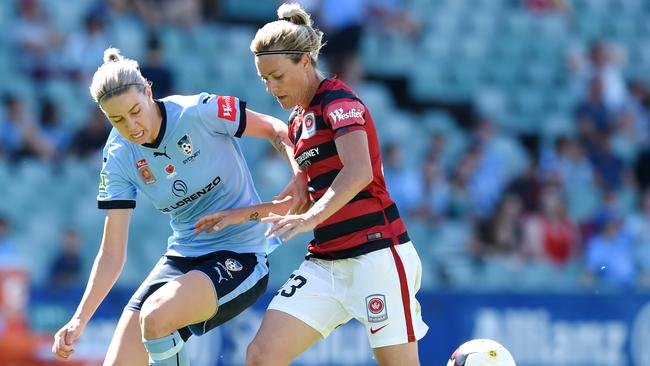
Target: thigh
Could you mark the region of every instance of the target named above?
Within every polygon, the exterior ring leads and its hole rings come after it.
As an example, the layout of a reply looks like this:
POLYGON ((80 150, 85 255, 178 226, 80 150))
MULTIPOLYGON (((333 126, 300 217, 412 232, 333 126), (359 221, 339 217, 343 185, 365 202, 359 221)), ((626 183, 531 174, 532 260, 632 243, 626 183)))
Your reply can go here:
POLYGON ((257 301, 259 297, 265 293, 267 287, 269 270, 266 255, 262 253, 237 253, 229 251, 220 251, 214 253, 206 260, 194 269, 201 272, 211 280, 213 287, 212 291, 216 294, 218 305, 215 314, 205 321, 189 325, 189 329, 196 335, 201 335, 238 315, 257 301))
MULTIPOLYGON (((217 299, 212 282, 203 272, 193 270, 166 283, 148 297, 142 307, 142 312, 155 314, 157 321, 165 329, 172 331, 189 325, 207 320, 215 314, 217 309, 217 299)), ((155 336, 144 334, 144 338, 158 338, 155 336)))
POLYGON ((410 242, 370 253, 354 258, 353 283, 345 300, 345 305, 354 316, 365 325, 371 347, 376 348, 416 342, 426 334, 428 328, 422 319, 420 305, 415 296, 420 287, 421 263, 413 246, 410 242))
POLYGON ((123 365, 144 366, 148 365, 148 356, 145 348, 142 342, 142 337, 139 325, 139 314, 131 310, 125 309, 122 314, 116 328, 104 361, 104 366, 119 366, 123 365))
POLYGON ((252 342, 251 346, 263 352, 264 358, 268 359, 270 364, 287 364, 322 338, 321 334, 316 330, 299 319, 289 314, 276 310, 269 309, 265 314, 261 326, 252 342))
POLYGON ((374 348, 373 351, 376 359, 379 366, 419 366, 418 350, 418 346, 417 342, 412 342, 403 344, 374 348))
POLYGON ((303 262, 299 269, 293 272, 288 280, 280 289, 269 305, 268 309, 277 310, 290 315, 296 318, 317 331, 325 338, 337 327, 351 319, 351 316, 343 306, 339 299, 341 293, 345 291, 343 282, 329 266, 329 262, 311 259, 303 262))
POLYGON ((219 251, 195 258, 183 258, 173 257, 165 270, 161 272, 167 275, 155 277, 168 281, 161 285, 155 284, 148 287, 145 304, 150 312, 152 308, 158 312, 157 319, 163 322, 165 330, 172 327, 181 328, 181 334, 185 338, 190 334, 201 335, 239 314, 254 303, 266 290, 268 279, 268 266, 266 255, 259 253, 238 253, 230 251, 219 251), (184 273, 174 278, 170 275, 184 273))

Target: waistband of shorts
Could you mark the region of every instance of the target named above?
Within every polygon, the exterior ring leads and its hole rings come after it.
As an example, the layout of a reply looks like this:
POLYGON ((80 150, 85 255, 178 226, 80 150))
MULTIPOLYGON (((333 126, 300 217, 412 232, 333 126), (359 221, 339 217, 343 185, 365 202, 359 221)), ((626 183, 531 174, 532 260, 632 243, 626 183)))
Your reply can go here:
POLYGON ((305 259, 315 258, 320 259, 329 260, 344 259, 356 257, 393 246, 403 244, 411 241, 407 231, 397 236, 397 242, 394 242, 393 238, 388 238, 366 242, 352 248, 339 251, 324 253, 315 253, 311 252, 306 255, 305 259))

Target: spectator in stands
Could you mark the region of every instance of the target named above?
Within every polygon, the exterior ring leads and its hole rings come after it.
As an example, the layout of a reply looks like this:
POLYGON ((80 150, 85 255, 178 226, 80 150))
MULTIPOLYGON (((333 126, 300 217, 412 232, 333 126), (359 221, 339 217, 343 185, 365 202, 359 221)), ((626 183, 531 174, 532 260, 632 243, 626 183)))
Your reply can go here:
POLYGON ((109 39, 105 29, 106 27, 104 15, 94 11, 88 13, 84 19, 83 28, 74 31, 67 37, 64 52, 64 58, 66 61, 63 66, 69 75, 79 81, 79 85, 87 85, 97 67, 94 61, 102 57, 104 49, 109 46, 109 39))
POLYGON ((525 151, 517 141, 504 134, 497 134, 493 123, 487 119, 479 118, 473 132, 474 136, 473 144, 470 148, 470 153, 476 156, 476 165, 470 181, 470 191, 479 217, 486 218, 491 214, 494 208, 498 203, 504 190, 513 178, 523 172, 526 167, 525 163, 527 158, 525 151))
POLYGON ((61 158, 69 149, 72 141, 72 133, 66 128, 62 126, 58 107, 55 103, 48 99, 43 99, 40 104, 40 121, 43 137, 53 148, 53 158, 61 158))
POLYGON ((508 257, 520 251, 524 233, 523 229, 524 217, 523 204, 519 196, 510 193, 503 196, 498 204, 493 215, 486 219, 479 222, 477 226, 477 242, 473 243, 472 252, 479 260, 486 256, 508 257))
POLYGON ((412 195, 418 198, 416 209, 413 215, 430 222, 439 221, 446 215, 450 197, 450 190, 447 177, 438 160, 435 155, 428 155, 422 163, 418 191, 412 191, 412 195))
POLYGON ((535 156, 524 173, 517 177, 510 183, 506 189, 507 192, 517 195, 522 201, 524 214, 525 213, 537 212, 539 208, 540 198, 542 190, 542 181, 544 177, 540 171, 539 163, 537 158, 535 156))
POLYGON ((15 24, 12 28, 12 35, 14 44, 16 48, 16 65, 27 75, 37 80, 45 79, 53 76, 59 71, 58 64, 57 53, 62 45, 64 40, 62 33, 51 23, 46 15, 42 6, 38 0, 21 0, 17 2, 18 6, 18 17, 15 24))
POLYGON ((545 175, 548 180, 557 175, 561 183, 568 192, 574 191, 574 188, 579 189, 591 186, 595 183, 594 171, 593 167, 587 157, 583 147, 574 139, 570 137, 559 137, 555 143, 555 151, 551 160, 547 162, 546 171, 545 175))
POLYGON ((609 190, 619 190, 622 186, 626 172, 626 168, 621 159, 614 154, 611 148, 611 143, 608 135, 603 135, 598 137, 597 144, 590 153, 589 159, 593 165, 596 174, 597 182, 602 189, 609 190))
POLYGON ((74 135, 71 149, 71 153, 75 156, 90 161, 97 161, 100 159, 94 159, 100 154, 103 147, 110 132, 110 128, 106 125, 106 116, 98 109, 94 107, 85 126, 74 135))
POLYGON ((453 170, 450 182, 450 192, 448 210, 448 218, 461 220, 474 219, 475 215, 475 208, 476 202, 472 199, 472 195, 470 191, 470 180, 477 163, 477 158, 476 154, 472 154, 471 151, 460 158, 457 168, 453 170))
POLYGON ((63 234, 62 244, 55 256, 50 266, 49 273, 50 286, 53 288, 65 288, 75 286, 79 286, 82 280, 81 274, 82 268, 82 262, 81 255, 79 251, 79 234, 73 229, 66 229, 63 234))
POLYGON ((630 119, 630 134, 636 144, 643 148, 650 146, 650 112, 648 109, 649 98, 647 84, 641 80, 633 80, 629 85, 629 91, 627 99, 623 109, 623 114, 630 119))
POLYGON ((36 156, 45 159, 50 159, 54 157, 54 149, 50 142, 44 139, 38 124, 33 121, 28 115, 23 102, 14 95, 9 94, 5 96, 3 102, 4 104, 5 116, 0 117, 0 153, 13 159, 25 157, 36 156))
POLYGON ((169 24, 188 29, 194 28, 200 24, 202 20, 202 0, 136 0, 134 3, 135 7, 149 29, 157 29, 164 25, 169 24))
POLYGON ((422 201, 422 179, 418 172, 411 169, 405 165, 403 158, 403 152, 401 146, 396 142, 389 142, 384 145, 382 157, 384 157, 384 174, 387 188, 395 202, 403 213, 408 216, 414 213, 422 201))
POLYGON ((621 57, 613 51, 609 45, 601 40, 596 40, 590 47, 586 59, 577 55, 569 55, 569 69, 573 74, 574 78, 573 82, 576 95, 579 99, 585 98, 588 93, 590 82, 596 78, 602 81, 602 85, 603 101, 608 110, 612 113, 619 113, 625 102, 626 98, 627 90, 621 67, 622 61, 621 57))
POLYGON ((585 261, 587 273, 587 284, 600 284, 617 287, 628 287, 634 285, 637 275, 635 265, 633 243, 630 236, 625 233, 621 228, 622 218, 615 211, 611 211, 604 214, 601 218, 597 234, 588 241, 586 245, 585 261))
POLYGON ((524 257, 539 260, 543 260, 559 266, 564 265, 575 257, 579 251, 579 230, 568 215, 563 194, 559 186, 553 185, 547 185, 543 190, 541 197, 541 211, 530 215, 525 219, 522 246, 522 253, 524 257))
POLYGON ((144 64, 141 67, 141 71, 144 77, 152 83, 155 87, 155 93, 154 97, 161 97, 173 94, 173 86, 172 73, 168 66, 163 63, 163 53, 162 46, 158 37, 155 33, 151 33, 147 42, 147 51, 144 64))
POLYGON ((576 115, 580 136, 583 142, 588 148, 593 149, 600 137, 609 134, 614 128, 614 116, 605 104, 603 98, 602 80, 596 77, 589 82, 589 92, 587 98, 579 104, 576 110, 576 115))

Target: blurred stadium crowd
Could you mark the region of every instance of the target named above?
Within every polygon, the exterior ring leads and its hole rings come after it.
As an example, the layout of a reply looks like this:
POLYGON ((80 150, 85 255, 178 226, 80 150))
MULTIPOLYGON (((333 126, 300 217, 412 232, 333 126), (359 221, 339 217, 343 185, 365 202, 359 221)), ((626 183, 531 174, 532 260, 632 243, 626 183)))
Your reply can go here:
MULTIPOLYGON (((650 71, 650 3, 644 0, 304 0, 327 37, 321 68, 348 81, 373 112, 381 138, 386 182, 402 214, 407 217, 409 232, 423 259, 424 288, 535 290, 625 289, 650 290, 650 116, 648 86, 650 71)), ((101 149, 111 127, 89 97, 88 84, 107 46, 119 47, 126 56, 139 60, 145 77, 153 82, 155 96, 208 92, 238 96, 248 102, 248 107, 286 120, 288 116, 264 90, 248 47, 259 24, 275 17, 276 0, 70 0, 64 1, 0 0, 0 266, 25 265, 35 285, 82 286, 100 241, 103 213, 96 209, 97 174, 101 163, 101 149)), ((129 258, 121 283, 133 287, 145 274, 166 241, 165 217, 147 203, 139 204, 131 230, 129 258)), ((262 198, 267 199, 281 191, 289 176, 285 164, 266 143, 246 140, 242 143, 262 198)), ((272 258, 280 269, 296 267, 306 241, 304 236, 289 243, 297 254, 272 258)))

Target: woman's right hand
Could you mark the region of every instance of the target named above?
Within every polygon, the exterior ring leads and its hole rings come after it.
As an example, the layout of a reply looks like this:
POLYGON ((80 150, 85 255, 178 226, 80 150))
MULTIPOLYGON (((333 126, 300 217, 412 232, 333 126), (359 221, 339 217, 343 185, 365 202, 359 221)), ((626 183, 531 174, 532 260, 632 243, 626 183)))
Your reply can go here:
POLYGON ((74 344, 81 335, 86 326, 79 318, 72 318, 69 322, 56 332, 53 345, 52 350, 58 360, 64 361, 68 361, 74 352, 74 344))

